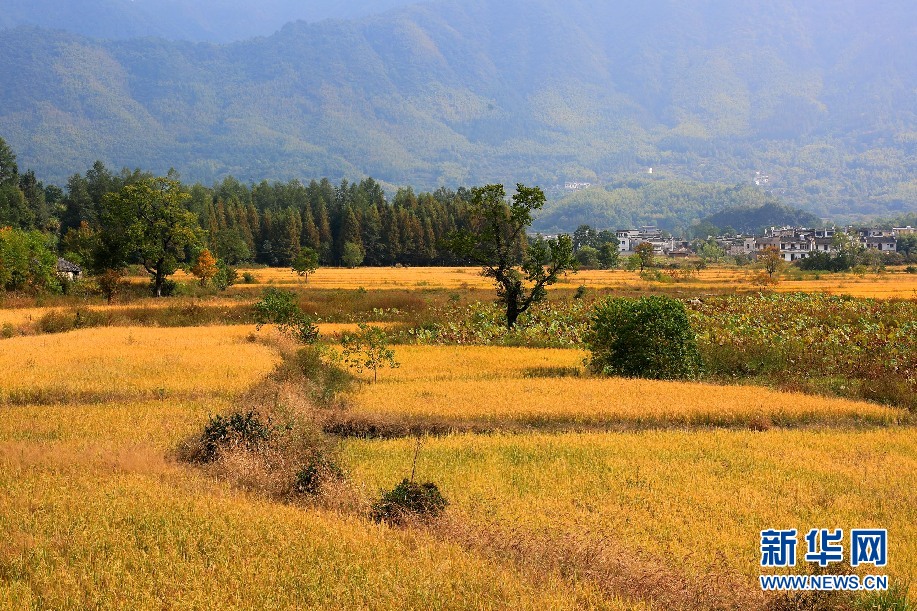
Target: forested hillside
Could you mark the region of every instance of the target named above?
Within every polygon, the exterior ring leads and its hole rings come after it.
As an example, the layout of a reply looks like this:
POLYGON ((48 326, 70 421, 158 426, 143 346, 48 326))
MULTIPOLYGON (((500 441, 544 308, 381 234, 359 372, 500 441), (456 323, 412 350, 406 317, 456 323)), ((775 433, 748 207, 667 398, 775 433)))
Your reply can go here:
MULTIPOLYGON (((87 167, 98 157, 111 167, 144 167, 160 174, 174 166, 185 179, 209 184, 231 174, 242 180, 374 176, 387 186, 410 185, 423 189, 495 182, 552 185, 571 180, 611 185, 648 170, 678 180, 748 186, 759 172, 768 179, 761 187, 788 203, 839 220, 864 214, 897 215, 917 208, 917 65, 911 54, 917 18, 910 2, 752 0, 679 3, 661 0, 639 2, 446 0, 355 20, 291 24, 272 36, 222 46, 150 39, 97 42, 74 35, 22 28, 0 32, 0 133, 19 153, 21 163, 59 184, 76 168, 87 167)), ((687 215, 609 205, 601 213, 610 225, 655 221, 684 225, 718 210, 703 202, 687 215)), ((563 220, 574 215, 554 209, 541 226, 573 229, 563 220)))

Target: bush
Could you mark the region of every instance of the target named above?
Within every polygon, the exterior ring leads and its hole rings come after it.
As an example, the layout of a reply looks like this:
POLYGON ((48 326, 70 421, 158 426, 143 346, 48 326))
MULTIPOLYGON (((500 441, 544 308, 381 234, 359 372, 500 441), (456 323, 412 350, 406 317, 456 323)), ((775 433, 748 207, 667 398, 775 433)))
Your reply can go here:
POLYGON ((252 449, 270 437, 269 427, 262 423, 257 413, 249 411, 245 413, 236 412, 226 416, 219 415, 211 417, 201 436, 199 450, 195 458, 197 462, 214 462, 221 450, 232 447, 243 447, 247 449, 252 449))
POLYGON ((242 280, 244 284, 255 284, 256 280, 255 276, 250 272, 245 271, 242 275, 242 280))
POLYGON ((228 287, 237 283, 239 276, 238 271, 233 267, 222 261, 217 262, 217 271, 212 278, 213 285, 220 291, 225 291, 228 287))
POLYGON ((684 304, 680 301, 662 296, 650 296, 637 299, 611 298, 595 306, 587 343, 592 353, 591 366, 594 371, 601 374, 660 379, 690 378, 696 376, 700 369, 700 360, 695 337, 684 304))
POLYGON ((321 404, 327 406, 340 394, 352 388, 357 378, 348 371, 340 367, 335 360, 337 353, 326 349, 319 345, 306 347, 298 351, 293 360, 298 374, 313 383, 311 398, 321 404))
POLYGON ((402 524, 410 518, 425 520, 431 519, 440 515, 448 503, 434 483, 429 483, 418 484, 405 478, 401 483, 392 490, 383 494, 382 498, 372 505, 372 518, 378 522, 386 522, 392 524, 402 524))
POLYGON ((275 324, 280 332, 291 337, 300 343, 313 343, 318 337, 318 330, 313 323, 311 318, 304 313, 296 302, 296 297, 293 293, 270 288, 265 291, 261 300, 254 305, 254 315, 258 330, 265 324, 275 324))
POLYGON ((295 489, 298 494, 305 494, 314 495, 319 493, 323 484, 329 481, 345 479, 343 471, 337 463, 332 459, 323 454, 319 453, 313 457, 311 461, 302 469, 297 473, 295 489))
MULTIPOLYGON (((181 285, 168 278, 163 281, 160 294, 163 297, 177 296, 181 293, 182 289, 181 285)), ((156 289, 155 280, 150 280, 148 287, 152 295, 156 296, 156 289)))

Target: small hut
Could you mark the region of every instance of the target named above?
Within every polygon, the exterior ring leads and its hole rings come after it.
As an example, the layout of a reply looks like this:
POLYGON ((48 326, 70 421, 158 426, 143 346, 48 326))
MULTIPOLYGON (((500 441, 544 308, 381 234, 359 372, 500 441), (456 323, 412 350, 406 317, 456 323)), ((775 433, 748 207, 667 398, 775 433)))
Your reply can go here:
POLYGON ((82 275, 82 269, 79 265, 58 257, 56 269, 58 276, 63 279, 70 281, 78 280, 82 275))

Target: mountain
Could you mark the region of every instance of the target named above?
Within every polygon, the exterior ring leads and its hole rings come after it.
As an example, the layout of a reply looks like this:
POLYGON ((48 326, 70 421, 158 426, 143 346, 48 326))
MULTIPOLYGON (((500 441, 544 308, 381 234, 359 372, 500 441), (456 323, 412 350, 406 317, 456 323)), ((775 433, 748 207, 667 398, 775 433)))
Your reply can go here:
POLYGON ((262 0, 256 3, 245 0, 5 0, 0 16, 0 29, 21 26, 30 26, 59 30, 92 38, 115 40, 148 37, 203 42, 229 42, 273 34, 286 23, 300 20, 312 22, 328 19, 348 19, 381 13, 393 8, 411 4, 414 0, 262 0))
MULTIPOLYGON (((138 166, 162 173, 173 166, 187 179, 211 182, 230 173, 243 180, 372 176, 388 184, 428 188, 496 182, 554 185, 569 181, 613 184, 648 171, 680 181, 748 185, 756 180, 771 194, 823 217, 892 216, 917 209, 917 64, 911 57, 917 22, 910 0, 619 0, 446 0, 409 6, 358 19, 289 24, 274 35, 222 45, 147 39, 99 41, 63 32, 21 27, 0 32, 0 135, 18 152, 20 164, 57 183, 100 158, 111 166, 138 166)), ((699 209, 678 222, 690 223, 716 210, 699 209)))

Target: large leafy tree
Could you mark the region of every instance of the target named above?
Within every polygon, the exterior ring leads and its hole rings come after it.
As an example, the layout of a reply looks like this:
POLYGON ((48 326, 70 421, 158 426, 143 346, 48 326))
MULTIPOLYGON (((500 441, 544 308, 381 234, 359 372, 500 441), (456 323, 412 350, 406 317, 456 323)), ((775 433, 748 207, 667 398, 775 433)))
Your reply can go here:
POLYGON ((532 223, 533 213, 544 205, 545 197, 541 189, 517 184, 517 191, 508 202, 503 185, 493 184, 473 189, 468 209, 468 227, 452 233, 448 241, 450 249, 458 256, 482 266, 482 275, 494 279, 499 300, 505 308, 507 328, 512 328, 521 314, 546 297, 546 287, 555 283, 561 275, 575 268, 572 239, 567 235, 545 240, 540 239, 529 242, 526 237, 526 230, 532 223))
POLYGON ((161 177, 157 178, 146 178, 125 186, 119 191, 105 196, 103 217, 104 255, 108 260, 106 267, 117 267, 116 263, 137 262, 150 274, 153 291, 157 297, 161 296, 166 279, 175 272, 181 262, 185 261, 189 250, 200 244, 202 234, 196 215, 187 209, 186 204, 190 197, 177 180, 161 177))

